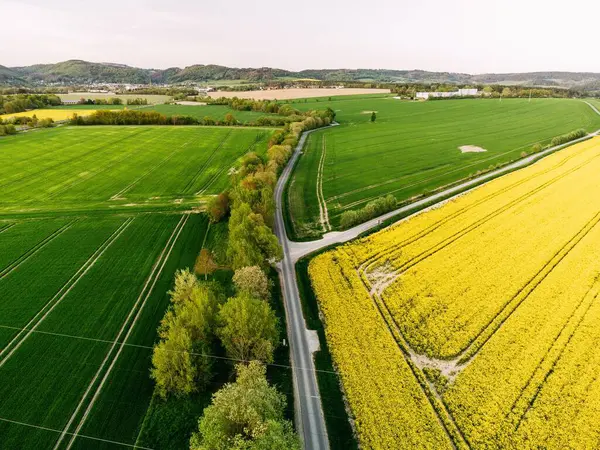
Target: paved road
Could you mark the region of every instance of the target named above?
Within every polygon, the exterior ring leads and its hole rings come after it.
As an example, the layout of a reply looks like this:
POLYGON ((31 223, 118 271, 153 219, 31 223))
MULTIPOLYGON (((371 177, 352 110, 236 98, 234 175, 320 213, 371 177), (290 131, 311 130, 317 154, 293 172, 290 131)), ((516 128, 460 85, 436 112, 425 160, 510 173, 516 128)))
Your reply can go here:
MULTIPOLYGON (((282 206, 284 188, 295 164, 300 155, 306 139, 310 131, 303 134, 290 161, 280 176, 275 190, 276 206, 276 215, 275 232, 283 248, 284 256, 282 262, 278 264, 285 304, 289 340, 294 376, 295 410, 299 434, 302 436, 304 448, 308 450, 329 450, 327 434, 317 383, 312 355, 316 349, 314 332, 307 330, 302 311, 295 271, 295 264, 302 257, 333 244, 346 242, 378 225, 383 221, 399 214, 415 213, 427 206, 450 198, 511 171, 527 166, 560 149, 600 134, 599 130, 580 139, 533 154, 501 168, 464 182, 383 215, 345 231, 328 233, 318 240, 307 242, 295 242, 288 239, 285 229, 282 206)), ((599 116, 600 110, 585 101, 599 116)))
POLYGON ((276 208, 275 232, 283 248, 284 256, 282 262, 277 265, 281 281, 287 320, 288 335, 294 378, 295 415, 299 434, 302 438, 305 450, 325 450, 329 449, 328 439, 318 387, 312 354, 316 349, 310 344, 315 340, 309 338, 310 334, 307 329, 303 314, 296 280, 295 265, 297 258, 293 257, 292 247, 294 243, 287 238, 283 217, 282 202, 284 187, 301 152, 309 132, 304 132, 290 161, 280 176, 275 190, 276 208))

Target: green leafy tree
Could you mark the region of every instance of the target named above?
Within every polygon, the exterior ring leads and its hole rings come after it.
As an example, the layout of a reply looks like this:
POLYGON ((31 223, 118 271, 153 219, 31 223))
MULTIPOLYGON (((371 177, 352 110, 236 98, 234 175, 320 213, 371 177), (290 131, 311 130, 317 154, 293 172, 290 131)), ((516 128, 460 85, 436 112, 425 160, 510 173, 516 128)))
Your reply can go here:
POLYGON ((158 331, 161 341, 155 346, 152 359, 151 377, 155 380, 158 393, 165 399, 170 395, 181 397, 204 389, 211 377, 212 360, 210 359, 218 302, 218 296, 206 286, 199 285, 194 275, 187 271, 181 271, 177 273, 175 289, 171 292, 172 304, 162 320, 158 331))
POLYGON ((234 270, 243 267, 256 265, 262 267, 268 266, 269 262, 279 261, 282 257, 282 250, 276 237, 268 226, 264 222, 263 216, 252 211, 251 207, 246 203, 242 203, 233 208, 229 224, 229 236, 227 252, 228 257, 234 270))
POLYGON ((252 297, 266 300, 270 297, 271 283, 267 276, 259 266, 242 267, 234 272, 233 280, 238 294, 246 293, 252 297))
POLYGON ((198 424, 198 432, 193 435, 190 444, 190 450, 300 450, 300 441, 293 431, 291 423, 284 419, 284 412, 286 405, 285 397, 267 383, 265 367, 257 362, 251 362, 248 366, 238 365, 237 370, 238 375, 235 383, 227 384, 213 396, 212 404, 206 408, 198 424))
POLYGON ((218 325, 217 333, 229 357, 237 360, 246 361, 257 360, 269 363, 273 361, 273 352, 279 339, 278 321, 273 311, 267 302, 252 297, 246 293, 230 298, 220 309, 218 315, 218 325))

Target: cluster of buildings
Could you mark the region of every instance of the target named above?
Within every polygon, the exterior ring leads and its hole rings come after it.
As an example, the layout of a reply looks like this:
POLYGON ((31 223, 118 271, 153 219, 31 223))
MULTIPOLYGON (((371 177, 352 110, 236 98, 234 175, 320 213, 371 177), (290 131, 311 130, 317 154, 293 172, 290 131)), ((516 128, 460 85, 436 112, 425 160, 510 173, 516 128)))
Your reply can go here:
POLYGON ((465 89, 458 89, 457 91, 447 92, 416 92, 416 99, 422 99, 426 100, 430 98, 445 98, 458 97, 479 96, 478 89, 474 88, 469 88, 465 89))

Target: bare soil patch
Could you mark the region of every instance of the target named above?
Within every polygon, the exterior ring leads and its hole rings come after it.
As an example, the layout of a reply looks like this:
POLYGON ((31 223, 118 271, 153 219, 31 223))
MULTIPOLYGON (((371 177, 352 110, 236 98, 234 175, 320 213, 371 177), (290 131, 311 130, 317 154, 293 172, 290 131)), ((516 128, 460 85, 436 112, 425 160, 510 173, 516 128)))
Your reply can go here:
POLYGON ((280 100, 304 98, 353 95, 376 94, 389 94, 391 90, 387 89, 346 88, 341 89, 327 88, 292 88, 290 89, 283 89, 265 90, 238 92, 210 92, 209 95, 213 98, 225 97, 229 98, 233 97, 262 100, 266 100, 275 99, 280 100))
POLYGON ((465 145, 459 147, 462 153, 475 153, 486 152, 487 150, 481 147, 472 145, 465 145))

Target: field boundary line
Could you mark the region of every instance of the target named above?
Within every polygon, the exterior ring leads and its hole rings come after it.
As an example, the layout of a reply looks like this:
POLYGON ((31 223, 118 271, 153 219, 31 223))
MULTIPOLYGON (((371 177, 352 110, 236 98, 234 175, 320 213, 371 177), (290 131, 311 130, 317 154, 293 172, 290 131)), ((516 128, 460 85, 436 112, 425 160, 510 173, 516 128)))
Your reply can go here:
MULTIPOLYGON (((177 241, 190 216, 186 213, 179 221, 158 257, 136 301, 130 311, 117 335, 115 342, 119 340, 126 329, 127 331, 124 338, 100 382, 85 411, 78 424, 73 436, 67 445, 67 450, 71 448, 76 439, 75 435, 79 433, 92 409, 115 365, 141 314, 148 299, 153 291, 165 265, 168 260, 177 241)), ((54 447, 55 450, 59 448, 66 436, 69 429, 75 420, 110 358, 117 345, 116 343, 111 346, 99 368, 65 427, 54 447)))
POLYGON ((129 218, 107 238, 75 273, 59 290, 36 314, 27 324, 25 328, 30 330, 19 340, 21 333, 18 333, 0 352, 0 368, 7 362, 23 343, 37 328, 55 308, 70 292, 95 264, 104 253, 119 237, 125 230, 133 222, 134 218, 129 218), (14 344, 14 348, 4 357, 2 357, 6 351, 14 344), (37 321, 38 315, 45 313, 37 321), (49 309, 44 313, 44 310, 50 305, 49 309))
POLYGON ((321 155, 318 168, 317 175, 317 184, 316 182, 317 198, 319 203, 320 217, 320 221, 324 232, 331 231, 331 226, 329 222, 327 207, 323 194, 323 177, 324 165, 326 154, 326 141, 325 134, 322 134, 322 138, 321 155))
POLYGON ((27 250, 15 260, 10 263, 10 264, 0 271, 0 280, 2 280, 30 258, 36 254, 58 237, 74 225, 73 224, 78 220, 76 219, 69 222, 53 232, 34 245, 34 246, 27 250))
MULTIPOLYGON (((83 438, 116 445, 143 450, 154 450, 154 449, 137 445, 120 442, 86 435, 78 434, 77 437, 83 438)), ((0 421, 3 422, 18 425, 51 432, 57 433, 61 433, 61 431, 53 428, 36 425, 14 420, 4 418, 0 417, 0 421)), ((73 435, 73 433, 66 433, 70 435, 73 435)))
POLYGON ((226 141, 232 133, 232 130, 228 130, 227 134, 223 138, 219 144, 215 148, 207 159, 198 170, 185 186, 181 193, 184 195, 188 193, 188 192, 193 186, 200 176, 208 166, 218 151, 222 148, 226 141))

